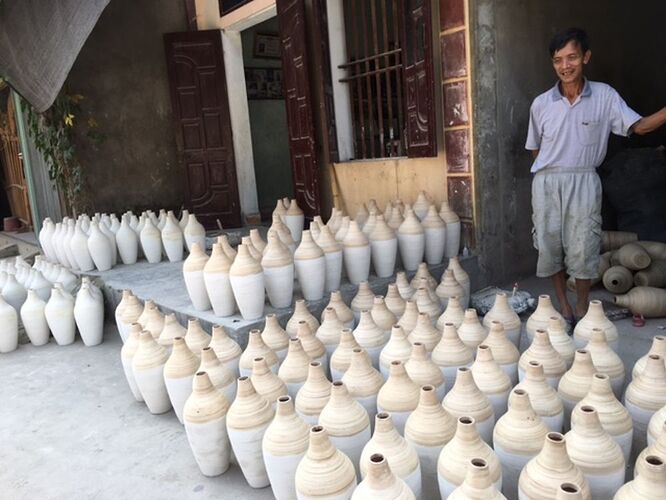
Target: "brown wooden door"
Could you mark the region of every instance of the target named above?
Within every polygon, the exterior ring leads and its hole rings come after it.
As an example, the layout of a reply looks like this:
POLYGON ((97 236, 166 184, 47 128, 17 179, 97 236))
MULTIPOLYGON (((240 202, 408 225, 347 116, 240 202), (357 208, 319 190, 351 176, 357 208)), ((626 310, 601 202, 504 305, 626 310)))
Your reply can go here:
POLYGON ((202 224, 208 228, 215 228, 217 218, 226 227, 239 227, 241 223, 239 198, 235 167, 220 30, 208 30, 165 34, 164 39, 173 110, 179 160, 186 174, 187 207, 195 213, 202 224))
POLYGON ((304 0, 276 0, 281 44, 284 92, 286 105, 289 139, 295 196, 306 216, 312 217, 320 213, 320 197, 319 193, 317 147, 315 136, 310 84, 308 71, 309 65, 306 42, 306 25, 304 0))

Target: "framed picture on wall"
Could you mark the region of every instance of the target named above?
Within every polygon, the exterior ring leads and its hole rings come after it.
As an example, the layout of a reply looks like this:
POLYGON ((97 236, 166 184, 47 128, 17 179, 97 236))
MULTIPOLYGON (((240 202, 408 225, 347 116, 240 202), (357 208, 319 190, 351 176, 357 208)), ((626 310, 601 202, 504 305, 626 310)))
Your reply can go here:
POLYGON ((278 34, 270 33, 256 33, 254 43, 254 52, 253 56, 256 58, 280 59, 280 42, 278 34))
POLYGON ((283 99, 282 68, 245 68, 245 76, 248 99, 283 99))

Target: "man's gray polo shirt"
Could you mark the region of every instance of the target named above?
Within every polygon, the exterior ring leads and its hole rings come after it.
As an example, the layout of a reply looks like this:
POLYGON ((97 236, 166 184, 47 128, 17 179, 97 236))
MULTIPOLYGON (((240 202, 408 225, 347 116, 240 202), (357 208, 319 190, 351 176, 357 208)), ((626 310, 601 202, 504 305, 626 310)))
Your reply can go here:
POLYGON ((533 173, 547 167, 598 167, 605 157, 610 132, 626 137, 631 126, 642 117, 629 107, 615 89, 604 83, 585 80, 583 91, 572 104, 561 93, 558 84, 535 99, 531 105, 526 150, 540 150, 531 168, 533 173))

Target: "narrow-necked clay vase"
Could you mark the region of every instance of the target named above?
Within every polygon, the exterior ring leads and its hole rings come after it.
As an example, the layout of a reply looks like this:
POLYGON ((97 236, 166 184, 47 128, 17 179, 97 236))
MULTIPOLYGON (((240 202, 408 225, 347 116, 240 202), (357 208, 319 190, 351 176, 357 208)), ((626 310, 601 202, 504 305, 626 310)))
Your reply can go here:
POLYGON ((557 317, 551 317, 549 320, 549 325, 547 329, 548 335, 552 346, 560 355, 564 359, 567 369, 570 368, 574 360, 576 347, 572 337, 568 335, 565 329, 557 317))
POLYGON ((350 499, 357 484, 356 474, 351 460, 343 453, 336 449, 329 438, 326 430, 321 426, 317 425, 310 429, 310 437, 308 449, 305 455, 298 465, 295 477, 295 486, 298 500, 325 499, 338 499, 343 500, 350 499))
POLYGON ((467 416, 457 418, 457 427, 454 436, 443 448, 438 459, 438 476, 439 490, 442 498, 448 498, 455 489, 463 483, 467 470, 467 465, 472 458, 482 458, 488 464, 491 483, 500 491, 502 486, 502 469, 498 458, 492 449, 481 437, 473 417, 467 416))
POLYGON ((593 329, 591 337, 584 349, 590 352, 592 360, 597 372, 609 375, 612 387, 616 397, 620 397, 624 388, 625 374, 625 369, 623 361, 609 345, 606 340, 605 332, 597 328, 593 329))
POLYGON ((491 349, 486 345, 482 344, 477 347, 477 353, 475 361, 471 367, 472 375, 476 384, 481 391, 488 398, 492 405, 496 420, 500 418, 506 411, 509 394, 512 386, 509 377, 499 366, 494 360, 491 349))
POLYGON ((556 390, 561 377, 567 370, 566 363, 560 354, 553 348, 546 330, 537 329, 534 334, 530 345, 528 349, 524 351, 519 360, 518 372, 520 381, 524 380, 525 371, 527 366, 530 361, 539 361, 542 365, 547 382, 556 390))
POLYGON ((277 401, 280 396, 284 396, 288 394, 287 388, 284 382, 271 370, 264 357, 257 357, 253 359, 251 376, 251 380, 256 392, 266 399, 275 408, 277 401))
POLYGON ((366 310, 371 310, 374 303, 375 294, 370 287, 368 281, 364 281, 359 284, 357 292, 352 299, 350 306, 355 318, 357 324, 360 319, 361 311, 366 310))
POLYGON ((419 342, 415 342, 412 347, 411 354, 408 361, 404 363, 408 375, 417 386, 422 387, 425 385, 430 385, 434 387, 438 398, 441 400, 444 396, 446 390, 446 386, 443 374, 440 368, 430 358, 424 344, 419 342))
POLYGON ((397 231, 404 220, 402 213, 402 208, 395 206, 388 215, 385 215, 386 220, 388 225, 395 231, 397 231))
POLYGON ((343 382, 354 399, 361 403, 368 413, 369 416, 372 420, 377 412, 377 395, 384 382, 384 380, 380 372, 373 367, 367 354, 362 348, 353 348, 351 355, 351 359, 349 367, 342 377, 343 382))
POLYGON ((192 381, 196 372, 197 372, 200 364, 200 359, 191 352, 183 338, 178 337, 174 339, 172 351, 164 367, 164 379, 171 403, 179 421, 183 424, 183 408, 192 391, 192 381))
POLYGON ((350 458, 356 469, 357 476, 360 477, 359 459, 366 442, 371 438, 370 421, 367 412, 364 407, 350 396, 345 385, 341 380, 332 382, 330 398, 319 415, 319 424, 325 428, 333 445, 350 458))
POLYGON ((382 499, 401 500, 409 500, 416 499, 415 495, 405 482, 394 474, 388 464, 388 462, 381 453, 377 453, 370 456, 367 466, 367 475, 365 479, 359 483, 352 496, 352 500, 358 500, 373 499, 378 500, 382 499))
POLYGON ((605 288, 612 293, 617 294, 623 294, 632 288, 633 284, 633 276, 630 270, 623 266, 617 265, 613 265, 605 270, 602 276, 602 281, 605 288))
POLYGON ((211 304, 208 295, 204 279, 204 268, 209 259, 208 255, 203 251, 199 245, 195 243, 190 250, 190 254, 185 261, 183 265, 183 275, 188 293, 195 309, 199 311, 204 311, 211 308, 211 304))
POLYGON ((411 356, 412 346, 404 332, 404 330, 398 325, 394 325, 389 340, 380 353, 379 364, 380 371, 385 379, 388 378, 389 368, 392 361, 398 360, 406 363, 410 356, 411 356))
POLYGON ((415 289, 418 289, 422 284, 422 278, 426 279, 427 285, 426 285, 429 289, 433 290, 437 287, 438 283, 435 279, 430 273, 428 269, 428 264, 424 262, 421 262, 418 267, 416 272, 410 283, 410 286, 415 289))
POLYGON ((301 341, 303 349, 312 361, 319 361, 324 366, 328 366, 328 360, 325 346, 315 335, 306 321, 300 321, 298 325, 297 336, 301 341))
POLYGON ((278 367, 278 359, 274 352, 266 345, 261 336, 261 330, 254 329, 249 332, 247 346, 239 358, 238 368, 241 376, 250 376, 252 372, 254 358, 264 357, 272 372, 277 373, 278 367))
POLYGON ((236 250, 233 249, 229 243, 228 238, 226 234, 222 234, 217 237, 217 243, 221 245, 223 251, 232 262, 234 260, 237 254, 236 250))
POLYGON ((531 406, 529 397, 523 389, 516 389, 511 392, 507 413, 498 420, 493 431, 493 446, 502 466, 503 485, 501 490, 510 498, 517 498, 518 490, 518 480, 521 471, 528 461, 537 455, 541 450, 546 436, 549 430, 531 406))
POLYGON ((453 297, 464 298, 464 288, 457 282, 451 269, 446 269, 442 275, 442 279, 436 290, 436 294, 439 298, 442 306, 445 308, 447 307, 449 298, 453 297))
POLYGON ((129 331, 130 326, 135 322, 137 322, 144 309, 143 303, 134 295, 130 292, 127 296, 125 305, 120 316, 120 323, 121 327, 120 331, 121 337, 125 336, 126 337, 129 331))
POLYGON ((319 237, 316 241, 318 246, 323 250, 325 261, 325 291, 332 292, 339 289, 341 280, 343 263, 343 251, 341 243, 337 242, 327 227, 323 225, 319 237))
POLYGON ((374 297, 373 304, 371 311, 371 315, 376 325, 383 331, 386 338, 388 339, 391 333, 392 327, 396 324, 397 318, 387 307, 383 296, 379 295, 374 297))
POLYGON ((170 262, 174 262, 181 261, 183 257, 184 243, 184 238, 183 233, 178 224, 172 211, 169 211, 169 216, 166 217, 164 226, 161 231, 161 236, 162 242, 166 255, 170 262))
POLYGON ((615 494, 614 500, 650 500, 660 498, 666 490, 666 460, 663 456, 649 455, 636 462, 636 474, 634 480, 627 483, 615 494))
POLYGON ((93 292, 88 284, 83 283, 76 296, 73 312, 75 321, 83 342, 87 346, 92 346, 99 345, 102 341, 103 337, 104 315, 104 309, 103 298, 93 292))
POLYGON ((621 265, 632 271, 638 271, 647 268, 651 262, 650 256, 644 247, 634 242, 632 242, 624 245, 614 252, 611 259, 613 263, 616 263, 621 265))
POLYGON ((304 213, 298 205, 296 199, 292 199, 284 215, 284 223, 290 229, 293 240, 300 243, 304 225, 304 213))
POLYGON ((508 339, 517 347, 519 346, 522 326, 520 318, 510 305, 506 294, 502 292, 496 295, 493 306, 483 318, 483 325, 490 328, 493 321, 499 321, 503 325, 505 333, 508 339))
POLYGON ((161 312, 155 303, 151 301, 149 308, 148 305, 148 301, 145 309, 147 312, 144 324, 143 329, 149 331, 159 343, 159 338, 164 327, 165 317, 161 312))
POLYGON ((273 221, 270 229, 268 230, 268 234, 273 233, 277 233, 278 236, 283 244, 289 248, 292 253, 295 251, 297 245, 293 238, 289 229, 279 218, 273 217, 273 221))
POLYGON ((576 404, 586 396, 593 381, 593 377, 596 372, 590 353, 584 349, 578 349, 575 354, 574 361, 570 369, 564 374, 560 380, 557 388, 558 394, 562 401, 565 414, 564 429, 569 429, 570 415, 576 404))
POLYGON ((573 337, 577 347, 582 347, 589 341, 592 336, 592 332, 594 328, 600 328, 605 332, 607 340, 612 349, 617 351, 619 344, 619 337, 617 328, 606 316, 601 301, 597 300, 591 300, 587 312, 583 318, 576 324, 573 337))
POLYGON ((572 483, 580 489, 582 499, 592 500, 589 485, 580 469, 572 462, 567 453, 565 436, 556 432, 550 432, 546 437, 542 451, 527 463, 520 474, 518 494, 519 498, 553 500, 557 498, 557 491, 562 483, 572 483))
POLYGON ((445 323, 453 323, 457 330, 464 320, 465 311, 463 310, 458 297, 450 297, 447 303, 447 306, 436 322, 436 326, 440 331, 443 330, 445 323))
POLYGON ((214 351, 221 363, 230 369, 231 372, 237 375, 239 372, 239 361, 242 351, 238 343, 229 337, 223 327, 219 325, 213 325, 212 330, 212 336, 209 345, 214 351))
POLYGON ((212 248, 212 252, 211 256, 205 264, 203 268, 203 277, 205 289, 214 313, 217 316, 223 317, 233 315, 236 309, 236 304, 229 276, 229 271, 233 261, 228 257, 219 243, 215 243, 212 248))
POLYGON ((447 270, 448 269, 452 270, 456 281, 462 286, 465 293, 461 300, 463 307, 469 307, 471 292, 471 283, 469 275, 463 268, 459 260, 458 256, 454 256, 449 259, 447 270))
POLYGON ((497 320, 492 320, 490 324, 488 335, 484 341, 484 344, 490 346, 494 359, 511 380, 512 384, 518 383, 518 363, 520 356, 517 346, 511 342, 508 337, 501 321, 497 320))
POLYGON ((433 326, 431 319, 426 313, 420 311, 414 329, 409 334, 409 339, 411 343, 419 342, 423 344, 428 352, 432 352, 442 338, 442 334, 438 329, 433 326))
POLYGON ((379 368, 379 357, 381 352, 387 341, 383 331, 376 325, 369 310, 362 310, 359 323, 354 332, 354 336, 359 345, 367 352, 370 357, 372 364, 375 368, 379 368))
POLYGON ((314 241, 310 232, 307 230, 302 233, 302 240, 294 254, 294 265, 303 296, 308 301, 322 300, 325 287, 326 269, 324 252, 314 241))
POLYGON ((292 499, 296 497, 295 482, 294 482, 297 466, 307 451, 309 440, 309 426, 295 413, 293 399, 289 396, 282 396, 278 398, 275 417, 268 427, 263 437, 262 446, 263 458, 273 493, 276 499, 281 500, 292 499))
POLYGON ((249 233, 251 241, 254 247, 258 250, 263 253, 267 243, 262 237, 260 232, 258 228, 250 229, 250 233, 249 233))
MULTIPOLYGON (((76 330, 74 315, 74 303, 63 290, 57 285, 52 288, 51 296, 45 307, 44 312, 48 325, 58 345, 68 345, 74 342, 75 338, 76 330)), ((16 313, 13 317, 17 319, 16 313)), ((9 322, 10 326, 14 323, 9 322)))
MULTIPOLYGON (((637 463, 643 460, 648 456, 654 455, 662 457, 666 457, 666 420, 662 425, 660 433, 656 441, 655 441, 646 448, 639 454, 637 459, 637 463)), ((637 467, 634 472, 636 476, 640 471, 637 467)))
POLYGON ((388 225, 382 215, 376 216, 376 222, 372 232, 368 235, 371 247, 371 252, 373 267, 378 277, 383 278, 390 277, 394 272, 397 254, 398 240, 394 230, 388 225))
POLYGON ((461 229, 461 224, 459 216, 451 209, 448 203, 448 199, 442 202, 439 214, 440 216, 446 224, 446 244, 445 257, 449 258, 458 255, 460 249, 461 229))
POLYGON ((418 308, 415 301, 409 298, 405 303, 405 310, 403 314, 400 318, 397 324, 401 326, 405 332, 409 335, 415 327, 417 322, 419 313, 418 308))
POLYGON ((136 323, 132 325, 126 341, 121 349, 121 362, 125 376, 131 391, 135 399, 140 402, 143 402, 143 398, 134 378, 134 374, 132 368, 132 361, 138 349, 141 330, 140 324, 136 323))
POLYGON ((662 408, 653 414, 649 421, 648 427, 647 438, 647 445, 650 446, 655 443, 658 439, 662 430, 662 425, 666 420, 666 404, 662 408))
POLYGON ((87 241, 88 249, 98 271, 108 271, 113 265, 113 249, 116 247, 112 247, 111 242, 107 236, 102 232, 98 224, 93 221, 91 224, 91 231, 87 241))
POLYGON ((198 243, 203 251, 205 251, 206 245, 205 236, 206 238, 206 232, 204 226, 200 223, 198 221, 195 214, 189 214, 188 221, 183 231, 184 237, 189 252, 191 252, 194 243, 198 243))
POLYGON ((434 325, 441 314, 443 310, 436 296, 432 295, 429 289, 426 287, 421 286, 416 291, 412 299, 416 302, 417 308, 419 312, 427 314, 432 324, 434 325))
POLYGON ((563 327, 566 327, 564 319, 560 313, 553 306, 550 296, 542 293, 539 297, 536 309, 528 319, 525 326, 526 333, 530 342, 531 342, 537 329, 546 330, 548 327, 551 317, 556 317, 560 319, 563 327))
POLYGON ((480 458, 472 458, 469 462, 465 479, 461 485, 454 490, 448 498, 454 500, 461 500, 465 499, 478 500, 501 500, 506 498, 493 483, 490 477, 489 467, 486 461, 480 458))
POLYGON ((591 493, 594 498, 610 498, 624 484, 625 468, 625 463, 623 454, 619 446, 603 428, 599 420, 597 412, 593 407, 585 405, 576 408, 573 412, 571 418, 572 428, 566 435, 566 446, 567 452, 572 462, 577 465, 588 481, 591 493))
POLYGON ((211 337, 203 328, 197 318, 189 318, 187 329, 184 339, 188 347, 196 357, 200 357, 201 349, 210 345, 211 337))
POLYGON ((335 309, 332 307, 326 307, 323 312, 322 322, 316 332, 316 336, 324 345, 326 349, 328 360, 330 358, 338 345, 340 341, 340 335, 343 328, 345 328, 344 324, 339 319, 335 309))
POLYGON ((362 232, 355 221, 351 221, 349 225, 349 229, 343 240, 343 246, 344 262, 347 275, 350 282, 354 284, 358 284, 368 279, 371 260, 371 250, 369 240, 362 232))
POLYGON ((262 454, 262 442, 265 433, 274 416, 273 406, 264 398, 257 393, 249 377, 243 376, 238 379, 237 397, 231 405, 227 414, 227 429, 230 441, 234 454, 248 484, 253 488, 264 488, 270 484, 262 454))
POLYGON ((377 398, 377 406, 378 412, 387 412, 391 414, 396 428, 400 434, 404 434, 404 427, 407 419, 413 410, 417 407, 419 399, 419 386, 412 381, 406 371, 402 361, 391 361, 387 382, 380 388, 377 398))
POLYGON ((288 346, 290 338, 284 329, 280 325, 277 316, 274 314, 268 314, 265 319, 265 324, 261 334, 263 341, 276 355, 280 363, 284 360, 287 354, 288 346))
POLYGON ((265 284, 263 270, 259 262, 252 258, 247 247, 242 244, 238 246, 238 253, 229 271, 231 285, 233 290, 237 305, 242 317, 247 320, 260 318, 263 314, 264 306, 264 290, 265 284))
MULTIPOLYGON (((343 324, 344 328, 353 328, 355 319, 353 311, 347 305, 344 301, 341 293, 339 290, 331 291, 330 300, 326 307, 332 307, 336 312, 338 318, 343 324)), ((321 319, 323 321, 326 308, 322 312, 321 319)))
POLYGON ((652 340, 651 346, 648 352, 643 356, 637 360, 633 367, 632 372, 632 378, 636 378, 644 369, 647 363, 647 360, 651 354, 659 355, 666 359, 666 337, 662 335, 655 335, 652 340))
POLYGON ((458 368, 471 366, 474 360, 474 354, 472 350, 461 341, 453 324, 448 322, 444 327, 441 339, 432 352, 432 359, 434 363, 440 367, 444 376, 446 385, 446 390, 449 391, 453 386, 456 380, 458 368))
MULTIPOLYGON (((34 290, 28 290, 27 297, 20 310, 20 316, 27 335, 31 343, 35 346, 39 346, 47 344, 49 340, 50 333, 44 312, 46 304, 37 294, 34 290)), ((12 315, 6 307, 0 305, 0 315, 3 309, 8 320, 2 323, 5 332, 7 344, 3 349, 9 349, 14 343, 12 315)), ((18 329, 16 335, 16 342, 18 342, 18 329)))
POLYGON ((647 318, 662 317, 666 315, 666 290, 660 288, 640 286, 632 289, 624 295, 618 295, 613 298, 616 305, 629 308, 635 314, 640 314, 647 318))
POLYGON ((425 248, 425 232, 423 227, 411 208, 407 206, 404 220, 397 230, 398 243, 402 265, 406 271, 415 271, 424 258, 425 248))
POLYGON ((352 351, 356 348, 360 348, 354 337, 351 329, 347 328, 341 330, 340 342, 339 344, 330 358, 330 371, 333 380, 340 380, 349 367, 351 362, 351 357, 352 351))
POLYGON ((304 321, 309 325, 311 332, 316 332, 320 325, 319 321, 311 314, 304 300, 300 299, 295 301, 294 312, 287 323, 285 330, 290 337, 296 337, 300 321, 304 321))
POLYGON ((294 399, 298 391, 306 381, 309 369, 310 358, 303 349, 300 338, 294 338, 289 340, 289 346, 287 354, 278 371, 278 375, 286 384, 289 395, 294 399))
POLYGON ((563 404, 556 390, 547 383, 541 363, 537 361, 532 361, 528 363, 524 380, 514 387, 514 389, 522 389, 526 391, 530 399, 530 402, 535 411, 552 431, 559 432, 563 431, 564 411, 563 404))
POLYGON ((459 336, 464 343, 472 349, 476 349, 484 341, 488 334, 488 330, 483 326, 479 320, 475 309, 466 309, 464 313, 464 318, 457 330, 459 336))
POLYGON ((136 384, 151 414, 161 414, 169 411, 172 407, 163 374, 165 365, 169 357, 168 351, 157 343, 149 332, 143 331, 140 335, 138 348, 132 360, 132 369, 136 384))
POLYGON ((158 228, 153 223, 151 219, 146 218, 145 223, 140 233, 140 241, 142 249, 147 261, 152 264, 160 262, 162 257, 162 249, 161 234, 158 228))
POLYGON ((400 318, 404 313, 406 305, 404 300, 400 294, 397 287, 396 283, 392 283, 388 285, 388 286, 386 295, 384 299, 386 305, 389 310, 394 314, 396 318, 400 318))
POLYGON ((236 374, 230 370, 227 366, 223 365, 217 357, 213 348, 209 346, 201 349, 201 362, 197 371, 205 371, 209 377, 216 390, 222 393, 229 402, 233 402, 236 394, 236 374))
POLYGON ((199 370, 194 377, 191 394, 185 403, 183 410, 183 419, 187 438, 196 461, 203 475, 210 477, 217 476, 228 470, 231 450, 226 425, 226 417, 231 403, 215 388, 207 372, 199 370))
POLYGON ((405 300, 411 299, 415 291, 411 286, 404 271, 399 271, 401 272, 396 273, 396 279, 395 283, 398 289, 400 296, 405 300))
POLYGON ((427 211, 427 215, 421 219, 421 223, 424 230, 425 238, 425 260, 430 265, 436 265, 442 262, 445 251, 446 243, 446 224, 438 214, 434 205, 430 205, 427 211))
POLYGON ((331 388, 331 383, 326 377, 322 364, 317 361, 309 362, 308 371, 308 375, 306 381, 298 391, 295 400, 296 411, 303 420, 310 425, 315 425, 318 421, 319 415, 330 398, 331 388))

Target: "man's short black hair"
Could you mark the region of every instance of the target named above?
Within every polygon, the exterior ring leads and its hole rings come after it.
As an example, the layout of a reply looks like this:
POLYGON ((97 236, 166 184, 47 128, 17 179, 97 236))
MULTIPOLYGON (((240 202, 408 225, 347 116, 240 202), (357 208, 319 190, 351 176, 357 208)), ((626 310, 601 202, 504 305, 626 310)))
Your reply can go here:
POLYGON ((590 48, 590 42, 587 34, 583 29, 577 28, 571 28, 556 34, 551 40, 549 46, 549 51, 552 58, 556 51, 560 50, 566 46, 571 41, 575 42, 581 49, 584 55, 590 48))

